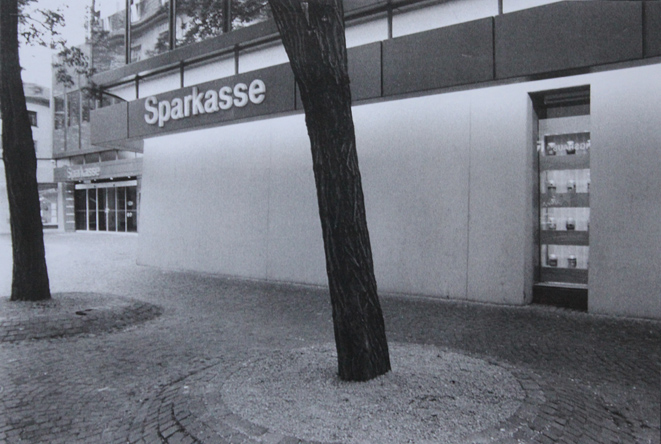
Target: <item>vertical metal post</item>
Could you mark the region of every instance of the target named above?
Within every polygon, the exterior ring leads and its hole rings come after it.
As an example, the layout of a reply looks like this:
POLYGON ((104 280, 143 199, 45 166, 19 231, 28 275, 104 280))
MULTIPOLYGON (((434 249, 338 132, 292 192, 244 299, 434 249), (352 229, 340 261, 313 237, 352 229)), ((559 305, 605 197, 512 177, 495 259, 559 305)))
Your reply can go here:
POLYGON ((169 0, 169 49, 171 50, 175 49, 176 45, 176 0, 169 0))
POLYGON ((223 12, 223 33, 227 33, 231 31, 232 26, 231 5, 231 0, 223 0, 222 4, 223 12))
POLYGON ((83 139, 82 136, 83 114, 83 104, 84 94, 80 88, 81 82, 81 76, 79 73, 77 76, 77 84, 78 88, 77 92, 79 104, 78 111, 78 145, 79 149, 83 149, 82 143, 83 139))
POLYGON ((387 19, 388 35, 388 39, 392 39, 393 37, 393 12, 392 1, 388 0, 387 5, 387 19))
POLYGON ((131 0, 126 0, 125 3, 125 64, 129 64, 131 61, 131 14, 130 10, 131 4, 131 0))
POLYGON ((64 146, 63 146, 65 153, 68 148, 68 141, 67 143, 68 135, 69 113, 68 93, 66 87, 63 86, 64 115, 63 122, 64 146))

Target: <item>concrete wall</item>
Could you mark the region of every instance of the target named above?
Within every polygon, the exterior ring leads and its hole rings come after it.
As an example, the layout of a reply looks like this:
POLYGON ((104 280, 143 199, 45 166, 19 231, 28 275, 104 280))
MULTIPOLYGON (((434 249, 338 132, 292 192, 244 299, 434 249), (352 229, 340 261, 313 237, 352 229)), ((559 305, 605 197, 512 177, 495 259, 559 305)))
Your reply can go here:
POLYGON ((373 250, 378 285, 381 290, 462 298, 466 298, 466 285, 469 152, 466 148, 470 139, 470 103, 462 98, 463 94, 446 94, 357 107, 354 109, 360 165, 365 192, 367 216, 373 250))
MULTIPOLYGON (((360 160, 378 284, 381 291, 410 293, 521 304, 532 285, 524 276, 532 238, 529 214, 531 163, 527 162, 528 104, 525 91, 516 101, 502 100, 507 91, 493 93, 484 91, 438 95, 355 107, 354 111, 360 160)), ((307 134, 302 114, 146 140, 145 145, 139 262, 144 264, 272 280, 326 284, 325 264, 307 134)))
POLYGON ((592 84, 592 121, 593 129, 592 144, 595 148, 591 155, 591 198, 589 311, 661 318, 661 221, 661 90, 658 80, 661 76, 661 69, 659 65, 598 74, 592 84))
POLYGON ((468 289, 467 298, 476 300, 500 303, 524 303, 532 298, 532 260, 533 256, 532 205, 533 190, 532 106, 524 84, 476 91, 471 93, 472 110, 471 115, 470 168, 468 289))
POLYGON ((142 197, 139 262, 167 268, 194 270, 255 278, 324 284, 325 274, 324 254, 309 149, 306 145, 307 136, 302 115, 281 118, 169 136, 145 141, 142 197))
MULTIPOLYGON (((533 208, 533 112, 528 93, 582 85, 592 85, 592 162, 589 302, 591 311, 661 318, 658 269, 661 240, 659 229, 659 151, 661 144, 657 122, 661 109, 660 92, 653 80, 661 75, 661 68, 653 66, 508 85, 354 106, 359 156, 379 290, 521 305, 530 301, 533 280, 534 234, 537 222, 533 208)), ((270 280, 326 284, 325 264, 307 134, 302 114, 171 135, 145 141, 139 262, 166 268, 192 270, 270 280)))

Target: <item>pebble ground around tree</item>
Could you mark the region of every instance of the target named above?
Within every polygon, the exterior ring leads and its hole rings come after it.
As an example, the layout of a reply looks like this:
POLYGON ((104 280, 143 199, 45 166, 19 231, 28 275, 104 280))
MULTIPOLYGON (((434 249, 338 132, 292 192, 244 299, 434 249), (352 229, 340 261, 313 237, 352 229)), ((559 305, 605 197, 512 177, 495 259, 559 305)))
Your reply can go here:
MULTIPOLYGON (((136 265, 138 236, 89 233, 47 233, 45 239, 53 301, 39 305, 8 302, 11 277, 11 248, 8 234, 0 237, 0 443, 292 443, 303 442, 278 430, 271 430, 233 412, 224 403, 221 395, 204 390, 238 371, 244 363, 275 350, 288 350, 332 343, 333 336, 329 298, 326 289, 242 280, 184 272, 167 271, 136 265)), ((389 341, 405 344, 426 344, 501 365, 517 377, 526 397, 518 411, 506 421, 471 436, 464 442, 533 443, 660 443, 661 346, 661 322, 598 316, 541 306, 508 307, 392 295, 381 295, 389 341)))

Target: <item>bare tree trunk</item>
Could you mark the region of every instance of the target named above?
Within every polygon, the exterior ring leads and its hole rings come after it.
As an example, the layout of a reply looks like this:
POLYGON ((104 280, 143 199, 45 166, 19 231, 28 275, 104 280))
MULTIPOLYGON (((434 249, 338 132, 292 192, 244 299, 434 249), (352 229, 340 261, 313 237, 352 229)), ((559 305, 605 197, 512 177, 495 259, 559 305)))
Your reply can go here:
POLYGON ((45 255, 36 172, 37 164, 35 150, 21 77, 18 48, 18 9, 16 0, 2 0, 0 11, 0 107, 2 119, 2 144, 10 215, 13 255, 13 267, 11 300, 40 300, 51 299, 45 255))
POLYGON ((306 2, 299 0, 270 0, 269 2, 298 85, 304 107, 311 147, 321 223, 322 227, 338 357, 339 377, 344 380, 361 381, 368 380, 390 371, 389 355, 382 312, 378 298, 357 155, 350 95, 342 0, 318 0, 306 2))

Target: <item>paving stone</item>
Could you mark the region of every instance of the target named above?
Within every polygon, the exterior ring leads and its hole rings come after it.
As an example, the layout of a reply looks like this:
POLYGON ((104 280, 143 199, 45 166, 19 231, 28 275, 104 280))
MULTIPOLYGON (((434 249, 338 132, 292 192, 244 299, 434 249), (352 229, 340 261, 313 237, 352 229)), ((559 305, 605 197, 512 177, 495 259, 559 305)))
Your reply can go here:
MULTIPOLYGON (((213 444, 255 442, 290 444, 300 440, 255 424, 225 407, 221 397, 205 392, 207 386, 241 369, 241 364, 270 349, 287 349, 333 342, 333 331, 329 298, 325 289, 166 271, 136 265, 137 236, 124 236, 51 233, 46 235, 47 258, 53 297, 61 307, 70 300, 80 304, 80 309, 95 308, 83 316, 41 308, 17 315, 15 308, 0 310, 0 442, 127 443, 200 443, 213 444)), ((527 396, 519 411, 510 420, 479 433, 488 442, 559 443, 660 442, 658 394, 661 390, 661 322, 620 319, 537 306, 511 307, 382 294, 382 304, 390 341, 429 344, 503 365, 517 377, 527 396)), ((10 257, 9 237, 0 235, 0 259, 10 257)), ((0 282, 0 296, 9 293, 9 283, 0 282)))

